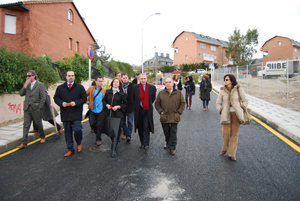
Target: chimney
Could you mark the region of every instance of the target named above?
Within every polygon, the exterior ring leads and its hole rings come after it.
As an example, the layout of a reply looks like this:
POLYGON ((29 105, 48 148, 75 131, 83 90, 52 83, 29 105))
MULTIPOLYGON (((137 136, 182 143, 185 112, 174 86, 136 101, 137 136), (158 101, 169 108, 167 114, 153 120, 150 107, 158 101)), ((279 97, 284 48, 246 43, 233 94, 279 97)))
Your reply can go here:
POLYGON ((167 52, 166 57, 169 58, 169 53, 168 54, 167 52))
POLYGON ((161 57, 164 57, 164 53, 161 53, 161 57))
POLYGON ((155 52, 155 57, 158 57, 158 52, 155 52))

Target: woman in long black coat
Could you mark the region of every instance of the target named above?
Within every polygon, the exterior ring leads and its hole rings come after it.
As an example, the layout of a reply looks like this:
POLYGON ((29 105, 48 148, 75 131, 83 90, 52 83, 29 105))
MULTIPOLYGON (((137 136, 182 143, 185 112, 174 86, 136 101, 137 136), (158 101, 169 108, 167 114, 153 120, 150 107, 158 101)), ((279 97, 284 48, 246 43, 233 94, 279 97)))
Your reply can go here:
POLYGON ((191 110, 192 101, 192 97, 195 93, 195 86, 192 76, 188 76, 187 78, 186 76, 186 80, 184 88, 185 88, 186 92, 185 100, 186 102, 186 108, 190 110, 191 110))
POLYGON ((122 122, 123 116, 124 118, 124 113, 126 110, 126 97, 122 90, 122 84, 119 78, 114 78, 111 83, 111 89, 107 90, 104 98, 103 101, 105 116, 109 117, 120 118, 119 125, 113 125, 118 128, 118 132, 116 136, 111 136, 112 142, 111 151, 112 149, 111 156, 113 157, 117 156, 116 149, 120 136, 122 122))
POLYGON ((210 100, 210 93, 212 89, 212 86, 210 80, 209 80, 207 75, 203 75, 203 79, 200 84, 200 99, 202 100, 203 104, 203 110, 207 110, 208 109, 208 105, 210 100))

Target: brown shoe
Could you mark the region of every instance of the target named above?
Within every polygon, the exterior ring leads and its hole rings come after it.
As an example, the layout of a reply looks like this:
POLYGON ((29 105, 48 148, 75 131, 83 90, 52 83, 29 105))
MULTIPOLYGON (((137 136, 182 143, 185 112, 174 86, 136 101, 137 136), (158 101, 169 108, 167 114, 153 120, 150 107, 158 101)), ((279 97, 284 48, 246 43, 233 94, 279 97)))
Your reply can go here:
POLYGON ((30 131, 28 132, 30 133, 38 133, 38 130, 32 130, 30 131))
POLYGON ((16 148, 22 149, 27 147, 29 145, 25 144, 21 144, 16 148))
POLYGON ((64 129, 62 128, 58 131, 58 135, 61 136, 62 136, 62 133, 64 129))
POLYGON ((43 143, 41 144, 45 143, 45 138, 41 138, 40 143, 43 143))
POLYGON ((228 158, 232 161, 236 161, 236 157, 230 157, 228 158))
POLYGON ((122 140, 126 140, 126 135, 123 135, 122 138, 122 140))
POLYGON ((77 151, 79 154, 82 150, 82 145, 80 144, 81 145, 77 145, 77 151))
POLYGON ((173 155, 175 155, 175 150, 170 150, 170 154, 173 155))
POLYGON ((168 145, 166 144, 164 147, 165 150, 168 149, 168 145))
POLYGON ((225 155, 226 153, 226 151, 221 151, 220 155, 225 155))
POLYGON ((96 143, 97 146, 100 146, 101 145, 101 141, 99 140, 97 140, 96 143))
POLYGON ((64 157, 69 157, 73 154, 75 153, 71 151, 68 151, 65 155, 64 153, 64 157))

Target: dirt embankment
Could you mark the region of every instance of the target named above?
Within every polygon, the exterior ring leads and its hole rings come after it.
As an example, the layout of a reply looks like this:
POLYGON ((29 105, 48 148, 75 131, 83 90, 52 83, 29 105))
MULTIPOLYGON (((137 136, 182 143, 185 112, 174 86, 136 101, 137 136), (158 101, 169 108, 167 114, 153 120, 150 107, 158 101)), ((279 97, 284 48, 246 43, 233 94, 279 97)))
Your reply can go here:
MULTIPOLYGON (((248 78, 248 94, 272 103, 279 105, 283 107, 287 107, 287 82, 285 77, 281 77, 279 78, 264 79, 258 78, 248 78)), ((289 96, 288 97, 288 108, 295 111, 300 112, 300 75, 296 76, 292 78, 289 78, 288 84, 289 82, 288 92, 289 96)), ((239 82, 243 88, 247 91, 247 79, 240 79, 239 82)))

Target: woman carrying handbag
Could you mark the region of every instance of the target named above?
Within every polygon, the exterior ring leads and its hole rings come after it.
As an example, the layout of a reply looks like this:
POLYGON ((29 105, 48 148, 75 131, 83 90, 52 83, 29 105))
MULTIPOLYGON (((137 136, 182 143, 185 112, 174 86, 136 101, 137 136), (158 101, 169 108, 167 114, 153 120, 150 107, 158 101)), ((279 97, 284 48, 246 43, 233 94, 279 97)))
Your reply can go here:
POLYGON ((236 153, 238 144, 238 140, 240 124, 244 124, 244 111, 242 107, 246 108, 248 104, 244 90, 239 86, 234 75, 228 74, 224 76, 225 87, 221 87, 216 103, 217 109, 221 115, 221 119, 220 123, 222 124, 223 144, 222 150, 220 154, 224 156, 228 150, 228 157, 233 161, 236 161, 236 153))
POLYGON ((111 156, 115 158, 117 154, 116 151, 117 146, 120 136, 122 121, 123 116, 124 118, 124 113, 126 110, 126 97, 122 90, 122 84, 120 79, 118 78, 114 78, 111 83, 111 89, 107 90, 105 96, 103 100, 103 104, 105 107, 105 117, 106 115, 105 130, 106 134, 110 136, 112 141, 111 151, 112 149, 111 156))

